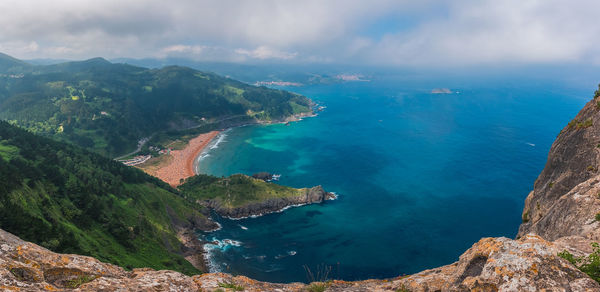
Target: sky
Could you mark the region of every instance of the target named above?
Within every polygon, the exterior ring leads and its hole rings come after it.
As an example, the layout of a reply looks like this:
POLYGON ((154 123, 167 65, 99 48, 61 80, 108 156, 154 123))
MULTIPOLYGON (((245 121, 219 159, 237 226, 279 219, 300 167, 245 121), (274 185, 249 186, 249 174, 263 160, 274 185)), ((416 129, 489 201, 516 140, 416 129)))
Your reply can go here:
POLYGON ((399 66, 448 66, 530 64, 592 64, 600 66, 600 20, 600 0, 378 0, 159 0, 1 0, 0 5, 0 52, 24 59, 48 58, 61 59, 83 59, 100 56, 107 58, 186 58, 198 61, 303 63, 330 63, 399 66))

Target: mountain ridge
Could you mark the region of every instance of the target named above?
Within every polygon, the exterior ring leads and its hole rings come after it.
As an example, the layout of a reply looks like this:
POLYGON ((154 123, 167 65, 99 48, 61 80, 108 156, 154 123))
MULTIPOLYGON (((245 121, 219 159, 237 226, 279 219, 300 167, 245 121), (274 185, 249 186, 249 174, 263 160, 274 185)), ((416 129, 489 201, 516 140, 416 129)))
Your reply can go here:
POLYGON ((30 66, 14 73, 0 76, 0 118, 40 134, 77 145, 110 157, 115 157, 134 150, 139 140, 162 131, 180 131, 193 125, 205 130, 215 129, 241 124, 279 122, 291 116, 312 112, 312 101, 306 97, 286 91, 253 86, 214 74, 180 66, 168 66, 157 69, 149 69, 126 64, 114 64, 101 58, 42 66, 30 66))

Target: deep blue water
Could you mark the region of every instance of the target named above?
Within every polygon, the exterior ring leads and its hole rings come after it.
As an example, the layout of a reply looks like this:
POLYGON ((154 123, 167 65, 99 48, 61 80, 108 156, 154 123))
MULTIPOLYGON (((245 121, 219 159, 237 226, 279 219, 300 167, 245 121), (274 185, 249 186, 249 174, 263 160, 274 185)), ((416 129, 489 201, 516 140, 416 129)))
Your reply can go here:
POLYGON ((450 81, 439 78, 389 76, 366 82, 287 88, 309 97, 327 107, 319 116, 289 125, 251 126, 229 130, 219 145, 200 164, 200 172, 220 175, 266 171, 283 174, 279 183, 296 187, 323 185, 325 189, 339 194, 339 199, 322 204, 289 209, 282 213, 240 220, 216 219, 224 226, 221 230, 200 235, 208 239, 239 241, 239 246, 228 244, 210 251, 217 270, 275 282, 306 281, 305 265, 314 272, 324 265, 332 267, 329 277, 350 280, 391 277, 451 263, 481 237, 494 236, 514 237, 520 224, 523 202, 544 165, 550 145, 560 130, 590 98, 595 85, 581 82, 574 85, 553 81, 537 81, 506 78, 494 80, 459 78, 450 81), (430 94, 434 87, 448 87, 459 92, 452 94, 430 94))

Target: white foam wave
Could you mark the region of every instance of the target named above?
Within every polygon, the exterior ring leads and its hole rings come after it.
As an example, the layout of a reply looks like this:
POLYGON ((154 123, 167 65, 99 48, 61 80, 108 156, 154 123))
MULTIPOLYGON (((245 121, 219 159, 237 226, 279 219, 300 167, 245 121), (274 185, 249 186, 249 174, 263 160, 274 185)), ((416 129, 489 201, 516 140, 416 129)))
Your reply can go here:
MULTIPOLYGON (((208 243, 204 244, 203 248, 205 252, 204 257, 208 265, 209 271, 212 273, 217 272, 221 272, 221 265, 214 260, 214 253, 219 252, 223 252, 227 251, 230 247, 239 247, 243 244, 242 242, 230 239, 226 239, 220 240, 212 236, 208 243)), ((225 263, 222 264, 226 265, 225 263)))
POLYGON ((217 226, 217 227, 211 230, 205 231, 206 232, 212 232, 217 231, 222 229, 222 225, 218 222, 212 221, 214 220, 209 219, 209 220, 214 222, 217 226))
POLYGON ((197 158, 196 163, 198 163, 204 159, 210 156, 210 151, 214 149, 217 149, 221 143, 226 142, 227 133, 231 130, 229 129, 218 134, 215 139, 212 140, 207 147, 204 148, 204 149, 197 158))
POLYGON ((339 195, 335 192, 331 192, 329 193, 333 194, 333 198, 329 198, 328 200, 334 200, 338 199, 339 195))
POLYGON ((222 142, 226 142, 225 138, 227 137, 227 132, 230 130, 225 130, 227 131, 222 132, 219 134, 218 134, 217 138, 214 143, 211 144, 209 148, 212 149, 217 149, 220 143, 221 144, 222 142))

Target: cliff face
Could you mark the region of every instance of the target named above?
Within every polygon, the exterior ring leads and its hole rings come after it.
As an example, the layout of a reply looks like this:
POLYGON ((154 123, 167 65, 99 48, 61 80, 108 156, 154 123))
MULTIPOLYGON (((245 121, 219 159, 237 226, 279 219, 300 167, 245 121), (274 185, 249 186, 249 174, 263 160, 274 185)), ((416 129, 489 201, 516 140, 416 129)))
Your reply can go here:
POLYGON ((598 170, 600 166, 600 108, 595 99, 588 103, 568 125, 564 127, 553 144, 549 153, 546 166, 534 184, 534 189, 527 197, 523 213, 523 222, 520 226, 518 236, 522 236, 529 233, 535 233, 548 240, 556 240, 566 236, 578 236, 590 240, 598 241, 600 233, 598 229, 599 225, 594 217, 600 210, 600 185, 598 185, 600 178, 598 170))
POLYGON ((204 205, 215 210, 219 215, 231 218, 240 218, 252 216, 257 216, 280 211, 286 207, 309 204, 316 203, 320 203, 327 200, 336 198, 334 194, 326 192, 320 185, 309 189, 305 189, 301 194, 292 197, 276 198, 272 198, 258 202, 254 202, 237 207, 228 207, 224 205, 220 199, 213 199, 203 202, 204 205))

